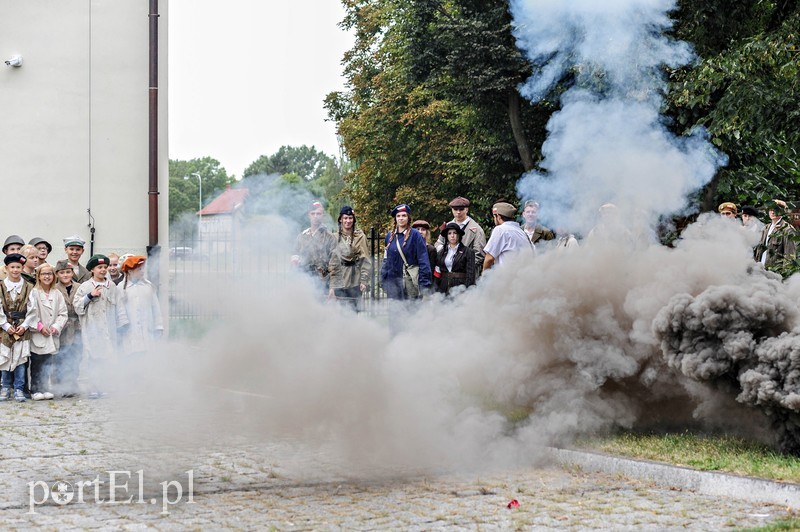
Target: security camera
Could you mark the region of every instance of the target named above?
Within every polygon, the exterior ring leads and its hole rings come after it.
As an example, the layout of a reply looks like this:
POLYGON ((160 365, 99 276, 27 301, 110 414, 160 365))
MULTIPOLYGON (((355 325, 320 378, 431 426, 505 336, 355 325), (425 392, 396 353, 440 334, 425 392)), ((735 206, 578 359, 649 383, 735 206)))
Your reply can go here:
POLYGON ((22 61, 22 56, 18 55, 16 55, 5 61, 6 66, 19 67, 22 65, 23 59, 22 61))

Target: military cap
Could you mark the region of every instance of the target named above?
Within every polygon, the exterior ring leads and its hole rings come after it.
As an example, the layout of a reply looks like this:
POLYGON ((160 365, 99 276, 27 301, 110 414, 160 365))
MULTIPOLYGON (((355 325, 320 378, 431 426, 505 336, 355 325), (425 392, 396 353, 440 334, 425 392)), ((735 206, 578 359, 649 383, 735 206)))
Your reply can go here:
POLYGON ((67 260, 59 260, 56 264, 54 269, 56 273, 57 272, 64 270, 71 270, 73 269, 73 265, 67 260))
POLYGON ((65 248, 71 246, 76 246, 85 247, 85 240, 78 235, 73 235, 63 239, 65 248))
POLYGON ((391 214, 392 217, 396 217, 397 214, 403 212, 408 213, 406 214, 411 215, 411 211, 410 207, 406 204, 399 204, 392 209, 391 214))
POLYGON ((109 259, 107 256, 100 254, 95 254, 88 260, 87 265, 87 270, 91 271, 99 265, 104 264, 107 266, 109 263, 109 259))
POLYGON ((12 253, 5 256, 4 261, 5 265, 10 265, 8 264, 15 263, 24 264, 28 260, 24 256, 18 253, 12 253))
POLYGON ((750 216, 756 217, 760 216, 758 211, 755 207, 751 206, 743 206, 742 209, 742 214, 746 214, 750 216))
POLYGON ((323 204, 318 200, 314 200, 316 201, 311 202, 309 206, 309 212, 322 208, 324 208, 323 204))
POLYGON ((788 210, 788 206, 786 202, 782 200, 778 199, 772 199, 772 203, 768 208, 779 214, 784 214, 788 210))
POLYGON ((732 212, 734 215, 738 214, 738 210, 735 204, 731 202, 725 202, 721 204, 720 204, 718 208, 718 212, 720 213, 727 212, 732 212))
POLYGON ((469 207, 471 202, 467 199, 459 196, 455 198, 449 203, 449 207, 454 208, 458 207, 456 208, 469 207))
POLYGON ((45 244, 49 253, 52 252, 52 245, 41 237, 33 237, 28 243, 29 245, 36 246, 39 244, 45 244))
POLYGON ((11 235, 5 239, 2 249, 2 253, 6 253, 7 247, 13 244, 17 244, 21 246, 25 246, 25 243, 21 236, 17 235, 11 235))
POLYGON ((493 205, 492 210, 492 214, 499 214, 505 217, 510 218, 514 218, 517 213, 517 209, 512 204, 505 202, 498 202, 493 205))

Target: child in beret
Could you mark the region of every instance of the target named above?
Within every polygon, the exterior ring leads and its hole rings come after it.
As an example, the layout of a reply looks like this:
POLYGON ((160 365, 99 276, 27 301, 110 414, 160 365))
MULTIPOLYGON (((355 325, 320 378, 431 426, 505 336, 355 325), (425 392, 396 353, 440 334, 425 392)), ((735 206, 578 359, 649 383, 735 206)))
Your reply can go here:
POLYGON ((23 265, 26 261, 25 257, 17 253, 10 253, 4 259, 7 276, 0 284, 0 299, 3 307, 0 318, 0 368, 2 372, 0 392, 0 401, 6 401, 10 399, 12 386, 14 399, 20 403, 26 400, 24 391, 30 347, 31 328, 35 328, 37 321, 35 310, 30 303, 29 297, 33 286, 22 278, 23 265))
POLYGON ((87 360, 87 369, 89 384, 89 399, 97 399, 105 396, 113 363, 116 359, 119 330, 128 326, 128 318, 120 299, 120 295, 115 284, 106 276, 110 258, 97 254, 90 257, 86 267, 91 273, 91 278, 80 285, 73 299, 73 306, 80 319, 81 331, 84 353, 87 360))

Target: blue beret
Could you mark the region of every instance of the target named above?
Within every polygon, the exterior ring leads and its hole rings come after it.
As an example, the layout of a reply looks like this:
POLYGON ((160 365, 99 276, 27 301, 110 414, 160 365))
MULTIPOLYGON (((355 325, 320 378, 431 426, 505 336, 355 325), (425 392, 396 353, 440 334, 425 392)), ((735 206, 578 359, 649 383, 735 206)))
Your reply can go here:
POLYGON ((405 212, 409 215, 411 214, 411 210, 409 206, 406 204, 399 204, 393 208, 391 212, 391 216, 394 217, 399 213, 401 212, 405 212))

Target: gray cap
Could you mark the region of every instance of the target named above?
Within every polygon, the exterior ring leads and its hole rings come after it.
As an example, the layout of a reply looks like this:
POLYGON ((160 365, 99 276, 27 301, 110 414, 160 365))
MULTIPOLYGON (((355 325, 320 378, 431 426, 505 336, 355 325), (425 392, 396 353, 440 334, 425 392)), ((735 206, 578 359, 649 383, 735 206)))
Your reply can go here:
POLYGON ((22 237, 18 235, 12 235, 7 237, 4 243, 1 251, 5 254, 7 249, 9 245, 13 244, 17 244, 21 246, 26 245, 22 237))
POLYGON ((42 243, 46 245, 48 252, 48 253, 52 252, 52 245, 47 241, 40 237, 34 237, 27 243, 30 245, 34 246, 34 247, 42 243))
POLYGON ((85 240, 78 235, 73 235, 63 239, 65 248, 72 245, 84 247, 85 245, 85 240))

